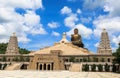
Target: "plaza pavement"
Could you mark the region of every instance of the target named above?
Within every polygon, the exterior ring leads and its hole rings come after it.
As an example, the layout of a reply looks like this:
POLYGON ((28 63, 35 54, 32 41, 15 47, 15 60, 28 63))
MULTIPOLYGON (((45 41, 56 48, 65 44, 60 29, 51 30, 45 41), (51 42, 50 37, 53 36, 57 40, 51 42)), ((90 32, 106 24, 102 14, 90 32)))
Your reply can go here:
POLYGON ((62 71, 30 71, 20 70, 10 71, 2 70, 4 71, 0 71, 0 78, 120 78, 120 74, 108 72, 76 72, 62 71))

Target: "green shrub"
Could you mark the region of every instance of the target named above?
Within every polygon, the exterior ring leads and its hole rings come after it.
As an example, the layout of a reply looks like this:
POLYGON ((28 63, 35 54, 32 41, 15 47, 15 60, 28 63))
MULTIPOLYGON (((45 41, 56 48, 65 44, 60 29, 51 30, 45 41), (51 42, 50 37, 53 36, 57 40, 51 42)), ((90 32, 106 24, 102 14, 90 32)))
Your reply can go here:
POLYGON ((106 62, 105 69, 105 71, 108 72, 110 67, 106 62))
POLYGON ((85 65, 84 66, 84 71, 89 71, 89 65, 87 64, 85 65))
POLYGON ((91 68, 92 68, 92 71, 96 71, 96 65, 94 63, 91 68))
POLYGON ((103 67, 100 63, 98 66, 98 69, 100 72, 103 71, 103 67))

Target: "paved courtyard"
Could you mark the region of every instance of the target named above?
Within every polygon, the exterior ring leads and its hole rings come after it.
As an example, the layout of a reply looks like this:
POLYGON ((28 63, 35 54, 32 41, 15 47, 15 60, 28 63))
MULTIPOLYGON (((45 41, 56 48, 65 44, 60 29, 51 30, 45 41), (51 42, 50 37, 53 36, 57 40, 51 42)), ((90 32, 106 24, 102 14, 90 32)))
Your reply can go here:
POLYGON ((42 71, 44 72, 40 71, 24 71, 16 70, 14 71, 0 71, 0 78, 120 78, 120 74, 112 73, 108 72, 110 73, 106 72, 76 72, 62 71, 42 71))

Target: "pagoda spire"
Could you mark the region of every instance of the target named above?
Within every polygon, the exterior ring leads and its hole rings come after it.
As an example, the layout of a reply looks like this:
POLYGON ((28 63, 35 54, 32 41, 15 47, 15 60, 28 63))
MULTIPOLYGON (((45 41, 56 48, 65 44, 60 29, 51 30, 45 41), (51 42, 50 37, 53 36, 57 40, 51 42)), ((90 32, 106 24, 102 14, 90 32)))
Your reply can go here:
POLYGON ((15 33, 15 31, 12 36, 10 36, 9 42, 6 50, 6 54, 13 55, 15 54, 19 54, 18 43, 17 37, 15 33))
POLYGON ((61 38, 60 43, 67 43, 68 41, 66 38, 66 33, 65 31, 62 35, 62 40, 61 38))
POLYGON ((105 28, 104 28, 101 34, 101 38, 100 43, 98 47, 97 53, 102 54, 112 54, 112 50, 111 49, 109 37, 107 32, 105 28))

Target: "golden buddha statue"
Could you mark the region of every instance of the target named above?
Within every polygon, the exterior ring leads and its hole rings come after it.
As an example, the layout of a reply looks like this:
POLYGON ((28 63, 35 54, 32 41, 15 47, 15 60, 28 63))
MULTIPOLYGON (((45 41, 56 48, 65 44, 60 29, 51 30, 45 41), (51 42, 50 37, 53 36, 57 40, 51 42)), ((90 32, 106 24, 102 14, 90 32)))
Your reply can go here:
POLYGON ((74 34, 71 35, 71 40, 72 44, 77 45, 75 46, 82 47, 83 49, 84 45, 82 42, 81 35, 78 34, 78 29, 76 29, 78 28, 74 29, 74 34))

